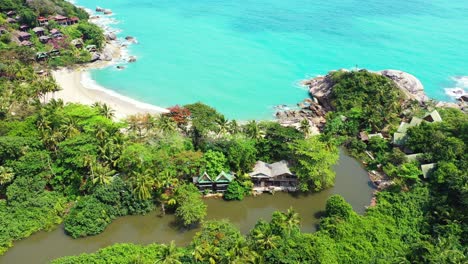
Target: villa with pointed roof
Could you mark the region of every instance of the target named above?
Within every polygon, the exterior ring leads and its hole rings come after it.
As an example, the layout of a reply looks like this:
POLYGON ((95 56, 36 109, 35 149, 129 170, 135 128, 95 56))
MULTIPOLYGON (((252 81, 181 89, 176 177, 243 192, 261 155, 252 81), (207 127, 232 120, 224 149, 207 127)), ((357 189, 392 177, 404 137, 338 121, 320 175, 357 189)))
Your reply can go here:
POLYGON ((408 129, 415 126, 419 126, 422 122, 441 122, 442 120, 441 116, 440 115, 437 110, 433 110, 432 112, 426 114, 423 118, 413 117, 409 123, 403 122, 402 122, 393 136, 393 144, 397 146, 403 146, 407 139, 407 134, 406 134, 408 129))
POLYGON ((254 191, 260 192, 269 191, 295 191, 297 187, 297 178, 291 172, 286 161, 282 160, 271 164, 266 163, 262 161, 258 161, 255 165, 253 171, 249 174, 251 178, 254 185, 254 191))
POLYGON ((219 175, 214 178, 210 177, 210 175, 206 172, 197 177, 193 177, 193 182, 199 189, 199 190, 203 192, 207 191, 215 193, 224 192, 227 190, 227 186, 235 179, 235 176, 229 173, 222 171, 219 175))

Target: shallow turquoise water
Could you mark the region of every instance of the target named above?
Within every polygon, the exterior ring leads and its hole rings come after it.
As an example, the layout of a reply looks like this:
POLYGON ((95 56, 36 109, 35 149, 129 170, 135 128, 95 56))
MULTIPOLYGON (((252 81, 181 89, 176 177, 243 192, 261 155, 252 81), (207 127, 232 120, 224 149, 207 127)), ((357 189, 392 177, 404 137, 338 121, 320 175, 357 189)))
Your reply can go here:
POLYGON ((121 29, 120 37, 131 35, 137 37, 139 44, 130 46, 129 53, 138 57, 137 63, 129 64, 125 70, 117 71, 113 68, 93 71, 92 76, 100 85, 145 102, 163 106, 201 101, 215 107, 230 118, 251 119, 268 118, 272 116, 273 106, 280 104, 294 104, 307 96, 306 90, 297 84, 302 79, 325 73, 332 69, 360 67, 375 70, 392 68, 406 71, 415 75, 422 81, 429 96, 441 100, 448 100, 444 88, 456 86, 454 76, 468 76, 468 0, 395 0, 391 1, 371 0, 206 0, 78 0, 78 4, 94 9, 96 5, 112 9, 114 13, 112 17, 119 21, 114 27, 121 29))

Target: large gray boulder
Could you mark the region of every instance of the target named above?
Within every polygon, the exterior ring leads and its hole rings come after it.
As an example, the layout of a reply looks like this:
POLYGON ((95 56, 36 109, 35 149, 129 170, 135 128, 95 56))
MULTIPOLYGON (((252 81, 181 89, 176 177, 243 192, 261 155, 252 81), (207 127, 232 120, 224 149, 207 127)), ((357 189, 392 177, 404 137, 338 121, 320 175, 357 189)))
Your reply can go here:
POLYGON ((424 93, 424 88, 421 82, 414 76, 408 73, 402 71, 396 70, 383 70, 378 73, 392 80, 408 98, 418 100, 416 101, 423 102, 430 100, 424 93))
POLYGON ((113 41, 117 39, 117 37, 115 33, 109 32, 111 33, 106 34, 106 39, 109 41, 113 41))

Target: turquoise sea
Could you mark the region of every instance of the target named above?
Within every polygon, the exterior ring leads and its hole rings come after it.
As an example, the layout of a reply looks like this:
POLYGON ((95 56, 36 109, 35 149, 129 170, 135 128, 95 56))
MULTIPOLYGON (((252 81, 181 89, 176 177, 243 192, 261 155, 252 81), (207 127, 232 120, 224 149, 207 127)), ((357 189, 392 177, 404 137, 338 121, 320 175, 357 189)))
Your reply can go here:
POLYGON ((450 100, 444 88, 468 88, 468 0, 460 0, 287 0, 78 0, 77 4, 93 10, 98 6, 111 9, 114 13, 109 17, 113 27, 120 30, 119 37, 135 36, 139 43, 130 46, 128 52, 139 59, 136 63, 126 65, 126 70, 118 71, 114 67, 92 71, 91 76, 99 85, 144 102, 164 107, 201 101, 215 107, 230 118, 249 119, 272 118, 273 106, 281 104, 294 105, 307 96, 306 90, 298 85, 299 80, 325 74, 330 70, 341 68, 398 69, 412 73, 421 80, 429 97, 440 100, 450 100))

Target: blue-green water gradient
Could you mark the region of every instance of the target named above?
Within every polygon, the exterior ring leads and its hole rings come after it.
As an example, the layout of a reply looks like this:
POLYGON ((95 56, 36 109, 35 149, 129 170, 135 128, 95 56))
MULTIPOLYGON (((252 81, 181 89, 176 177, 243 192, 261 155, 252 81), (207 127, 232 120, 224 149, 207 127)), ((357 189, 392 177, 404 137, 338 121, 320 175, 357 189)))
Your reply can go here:
POLYGON ((215 107, 230 118, 251 119, 271 118, 275 104, 294 104, 307 96, 306 90, 297 84, 300 80, 340 68, 366 68, 374 70, 389 69, 399 69, 413 74, 421 80, 429 97, 441 100, 448 100, 443 88, 455 86, 453 77, 468 75, 468 0, 395 0, 391 1, 371 0, 136 0, 78 0, 78 4, 93 9, 98 6, 112 9, 114 18, 120 22, 114 26, 122 30, 119 36, 135 36, 140 43, 129 47, 130 54, 138 57, 138 61, 120 72, 112 68, 92 71, 92 76, 100 85, 139 100, 161 106, 167 106, 201 101, 215 107))

